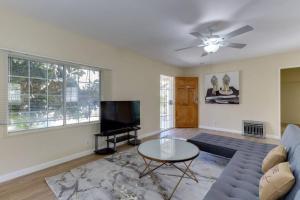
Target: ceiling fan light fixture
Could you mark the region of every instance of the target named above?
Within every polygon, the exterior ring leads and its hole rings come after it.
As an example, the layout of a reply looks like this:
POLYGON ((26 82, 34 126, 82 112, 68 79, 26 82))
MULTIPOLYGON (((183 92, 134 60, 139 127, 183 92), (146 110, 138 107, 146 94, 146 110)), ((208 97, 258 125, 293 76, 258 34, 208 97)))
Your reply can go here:
POLYGON ((201 55, 203 56, 201 57, 206 56, 210 53, 214 53, 218 51, 220 47, 228 47, 233 48, 240 49, 244 48, 247 44, 237 43, 232 43, 228 41, 227 40, 232 38, 246 33, 250 31, 254 30, 254 28, 248 25, 246 25, 229 33, 225 35, 219 35, 215 33, 214 33, 209 29, 210 34, 208 35, 204 35, 199 32, 195 32, 189 33, 194 36, 198 39, 197 42, 198 44, 193 45, 183 48, 175 50, 176 51, 180 51, 192 48, 199 47, 203 47, 203 48, 205 52, 201 55))
POLYGON ((220 45, 218 44, 210 44, 204 47, 204 51, 206 51, 208 53, 214 53, 218 51, 220 47, 220 45))

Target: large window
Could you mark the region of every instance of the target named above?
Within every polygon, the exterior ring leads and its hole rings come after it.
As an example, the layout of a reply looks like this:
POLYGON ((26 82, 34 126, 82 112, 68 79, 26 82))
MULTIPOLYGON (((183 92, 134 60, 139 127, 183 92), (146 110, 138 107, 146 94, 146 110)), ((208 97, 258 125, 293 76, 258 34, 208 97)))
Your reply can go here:
POLYGON ((33 129, 60 126, 85 122, 99 121, 100 85, 100 71, 94 68, 84 67, 53 63, 44 61, 27 59, 15 57, 9 57, 9 93, 8 97, 9 107, 9 120, 8 131, 11 132, 33 129))

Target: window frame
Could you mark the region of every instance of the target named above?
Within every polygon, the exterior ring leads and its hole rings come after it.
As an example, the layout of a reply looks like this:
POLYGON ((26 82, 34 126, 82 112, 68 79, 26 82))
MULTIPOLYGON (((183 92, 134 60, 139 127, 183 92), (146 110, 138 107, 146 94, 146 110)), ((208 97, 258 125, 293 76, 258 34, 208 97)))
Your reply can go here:
MULTIPOLYGON (((102 87, 101 76, 102 68, 98 67, 95 67, 83 64, 79 64, 71 62, 65 61, 60 61, 52 59, 27 55, 16 53, 8 53, 6 56, 7 60, 6 64, 7 64, 6 68, 7 72, 6 73, 8 77, 6 81, 7 85, 7 96, 6 101, 7 115, 6 113, 7 118, 6 135, 9 136, 31 133, 42 132, 46 132, 54 130, 90 125, 91 125, 100 123, 101 113, 101 88, 102 87), (10 120, 10 110, 9 106, 10 100, 10 86, 9 88, 10 80, 11 74, 10 69, 11 65, 11 61, 13 58, 20 59, 25 59, 28 63, 33 62, 40 62, 52 65, 57 65, 63 67, 63 76, 62 80, 63 84, 62 92, 63 114, 63 124, 56 126, 48 127, 48 111, 47 113, 47 126, 40 128, 35 128, 19 130, 9 130, 10 120), (99 97, 97 98, 99 102, 99 109, 98 120, 90 121, 91 116, 89 116, 89 122, 80 122, 80 120, 76 123, 68 124, 66 117, 66 92, 65 94, 66 86, 66 67, 74 67, 72 68, 91 70, 98 71, 99 75, 99 80, 98 82, 99 86, 98 91, 99 89, 99 97)), ((26 78, 31 79, 30 72, 26 78)), ((46 80, 48 84, 49 79, 47 75, 46 80)), ((47 98, 48 100, 48 85, 47 87, 47 98)), ((47 106, 49 102, 47 100, 47 106)), ((28 64, 30 69, 30 64, 28 64)), ((48 105, 46 109, 48 110, 48 105)), ((47 72, 48 75, 48 69, 47 72)), ((89 81, 90 83, 90 78, 89 81)))

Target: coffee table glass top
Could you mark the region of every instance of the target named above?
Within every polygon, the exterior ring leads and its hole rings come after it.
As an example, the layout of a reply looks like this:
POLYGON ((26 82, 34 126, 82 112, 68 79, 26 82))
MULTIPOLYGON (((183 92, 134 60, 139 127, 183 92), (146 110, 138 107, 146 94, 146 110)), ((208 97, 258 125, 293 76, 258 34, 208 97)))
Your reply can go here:
POLYGON ((143 143, 139 146, 138 151, 141 155, 149 159, 158 161, 169 162, 178 162, 193 159, 198 156, 199 152, 199 151, 198 147, 191 143, 181 140, 177 139, 163 138, 161 139, 151 140, 143 143))

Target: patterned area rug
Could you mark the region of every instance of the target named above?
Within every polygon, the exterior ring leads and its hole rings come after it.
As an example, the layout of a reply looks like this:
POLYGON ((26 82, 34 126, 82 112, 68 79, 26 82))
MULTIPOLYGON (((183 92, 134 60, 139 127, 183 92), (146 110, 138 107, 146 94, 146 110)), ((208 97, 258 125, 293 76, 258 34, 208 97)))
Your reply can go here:
MULTIPOLYGON (((170 166, 164 166, 153 173, 140 179, 139 174, 144 168, 144 163, 142 159, 138 154, 136 147, 135 148, 95 161, 55 176, 46 178, 47 183, 59 200, 162 200, 167 199, 179 179, 175 174, 182 175, 179 170, 170 166)), ((184 178, 171 199, 175 200, 201 200, 209 190, 211 186, 219 176, 228 162, 228 159, 213 156, 202 151, 192 164, 191 169, 195 174, 199 182, 199 184, 190 179, 184 178)))

